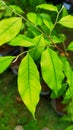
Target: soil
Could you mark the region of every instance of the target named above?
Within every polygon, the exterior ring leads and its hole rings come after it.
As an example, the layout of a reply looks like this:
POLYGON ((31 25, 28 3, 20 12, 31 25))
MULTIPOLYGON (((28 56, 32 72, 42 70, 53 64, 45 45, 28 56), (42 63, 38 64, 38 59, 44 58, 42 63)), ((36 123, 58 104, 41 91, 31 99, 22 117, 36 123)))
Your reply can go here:
POLYGON ((4 56, 7 55, 14 55, 18 54, 19 48, 17 47, 13 47, 8 45, 4 45, 0 47, 0 55, 4 56), (16 51, 16 52, 15 53, 15 51, 16 51))
POLYGON ((9 52, 14 50, 14 48, 8 45, 4 45, 0 47, 0 53, 3 55, 7 55, 9 52))
POLYGON ((50 89, 44 81, 43 79, 41 82, 42 89, 41 92, 42 95, 46 94, 44 95, 48 95, 50 93, 50 89))

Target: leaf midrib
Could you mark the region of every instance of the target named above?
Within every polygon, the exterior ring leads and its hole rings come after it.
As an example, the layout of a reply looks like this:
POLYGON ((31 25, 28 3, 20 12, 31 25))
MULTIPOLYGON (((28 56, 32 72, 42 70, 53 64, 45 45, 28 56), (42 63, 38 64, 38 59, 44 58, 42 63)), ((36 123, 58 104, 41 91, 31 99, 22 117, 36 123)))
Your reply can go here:
POLYGON ((4 31, 0 33, 0 36, 3 35, 4 32, 6 31, 18 21, 20 19, 15 20, 13 23, 12 21, 12 25, 11 23, 5 30, 4 28, 4 31))
POLYGON ((49 50, 49 53, 51 60, 54 72, 55 78, 56 87, 57 85, 58 87, 57 82, 57 78, 56 74, 55 67, 53 60, 51 53, 51 50, 47 49, 49 50))

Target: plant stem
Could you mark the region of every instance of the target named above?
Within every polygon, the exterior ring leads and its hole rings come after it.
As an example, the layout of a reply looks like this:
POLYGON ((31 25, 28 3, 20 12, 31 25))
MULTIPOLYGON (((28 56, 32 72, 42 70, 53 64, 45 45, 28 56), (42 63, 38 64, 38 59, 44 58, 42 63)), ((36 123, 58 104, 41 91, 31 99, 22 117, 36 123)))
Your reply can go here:
POLYGON ((44 46, 46 45, 38 47, 37 46, 33 48, 26 51, 21 52, 20 54, 16 56, 15 61, 14 59, 13 63, 17 61, 17 59, 21 56, 34 50, 38 48, 49 47, 52 45, 48 45, 44 46))
POLYGON ((64 4, 57 14, 57 16, 53 27, 50 33, 50 37, 52 33, 52 32, 54 29, 58 21, 59 16, 62 11, 64 7, 64 4))

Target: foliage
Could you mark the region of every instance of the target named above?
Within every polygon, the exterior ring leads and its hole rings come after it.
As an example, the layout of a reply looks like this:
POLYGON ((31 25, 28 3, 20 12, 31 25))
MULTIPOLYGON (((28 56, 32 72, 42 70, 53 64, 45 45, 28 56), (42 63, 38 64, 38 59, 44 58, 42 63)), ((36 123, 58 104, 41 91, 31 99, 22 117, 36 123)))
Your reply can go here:
POLYGON ((12 46, 16 46, 23 47, 24 51, 18 55, 14 57, 15 56, 9 57, 11 56, 0 57, 0 61, 1 65, 0 68, 2 73, 6 68, 7 68, 14 58, 14 63, 22 54, 24 57, 20 64, 18 72, 18 89, 21 97, 23 101, 35 119, 35 112, 37 104, 38 104, 41 90, 40 73, 42 73, 42 77, 45 82, 51 90, 55 93, 55 97, 57 97, 58 96, 60 91, 62 91, 63 83, 66 82, 67 88, 65 85, 65 95, 63 91, 60 96, 64 96, 64 102, 67 103, 69 102, 68 108, 68 112, 72 117, 72 122, 73 120, 73 109, 70 108, 73 108, 73 91, 72 93, 73 87, 73 75, 72 64, 71 60, 69 56, 69 52, 67 51, 73 51, 73 41, 67 46, 66 47, 65 40, 65 34, 62 34, 62 30, 64 27, 67 28, 73 29, 73 16, 66 13, 64 15, 64 6, 62 6, 59 10, 59 8, 51 4, 45 4, 37 5, 35 11, 33 12, 26 13, 24 16, 23 11, 20 7, 13 5, 8 5, 3 2, 1 2, 1 7, 5 7, 1 9, 5 10, 9 10, 12 12, 9 17, 9 15, 5 16, 5 18, 1 17, 0 26, 0 46, 4 45, 5 44, 12 46), (38 63, 41 69, 40 71, 38 65, 38 63), (62 49, 61 45, 62 46, 64 47, 62 49), (60 28, 60 30, 57 29, 60 28))
POLYGON ((72 130, 73 129, 73 125, 69 126, 66 130, 72 130))

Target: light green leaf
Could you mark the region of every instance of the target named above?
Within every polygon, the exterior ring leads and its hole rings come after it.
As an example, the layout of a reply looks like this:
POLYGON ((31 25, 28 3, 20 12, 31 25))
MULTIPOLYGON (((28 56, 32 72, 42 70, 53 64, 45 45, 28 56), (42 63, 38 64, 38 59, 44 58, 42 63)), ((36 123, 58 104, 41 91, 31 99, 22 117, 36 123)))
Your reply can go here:
POLYGON ((50 31, 52 30, 54 25, 53 24, 51 20, 48 21, 47 19, 43 19, 43 21, 46 26, 47 27, 51 30, 50 31))
POLYGON ((57 53, 52 50, 49 48, 45 50, 42 55, 41 60, 41 66, 42 74, 43 78, 46 83, 55 93, 57 95, 62 86, 62 81, 64 77, 63 72, 63 65, 61 61, 57 55, 57 53))
POLYGON ((52 4, 41 4, 36 7, 38 8, 43 9, 51 11, 55 11, 58 12, 58 11, 57 7, 52 4))
POLYGON ((33 39, 31 39, 24 35, 19 35, 13 39, 9 44, 9 45, 16 46, 20 46, 27 47, 34 46, 34 44, 32 40, 33 39))
POLYGON ((1 45, 12 40, 19 32, 22 24, 22 19, 18 17, 11 17, 13 18, 8 18, 0 21, 0 45, 1 45))
POLYGON ((39 99, 41 88, 39 77, 39 73, 37 69, 36 65, 33 60, 29 54, 27 54, 22 61, 19 67, 18 76, 18 89, 22 99, 24 103, 32 114, 34 118, 35 114, 35 111, 36 107, 37 103, 38 105, 39 99))
POLYGON ((15 5, 9 5, 10 8, 14 11, 20 14, 21 14, 25 13, 23 11, 19 6, 15 5))
MULTIPOLYGON (((33 39, 33 41, 36 47, 36 49, 31 51, 30 54, 33 58, 34 60, 38 60, 41 56, 42 52, 44 51, 45 47, 46 43, 45 45, 45 39, 44 41, 43 35, 40 35, 36 37, 33 39)), ((33 47, 32 46, 32 48, 33 48, 33 47)))
POLYGON ((73 40, 68 46, 67 50, 69 50, 73 51, 73 40))
POLYGON ((42 18, 40 17, 41 16, 35 13, 31 12, 27 14, 27 16, 28 20, 32 22, 33 24, 38 25, 42 25, 42 18))
POLYGON ((72 15, 68 15, 66 16, 61 18, 59 22, 58 23, 64 26, 69 28, 73 28, 73 16, 72 15))
POLYGON ((5 57, 0 57, 0 73, 2 73, 8 68, 12 61, 15 57, 13 56, 3 56, 5 57))
POLYGON ((51 31, 53 27, 53 23, 51 19, 50 15, 49 15, 45 13, 40 13, 40 15, 42 18, 43 22, 46 26, 47 27, 48 27, 51 31))

